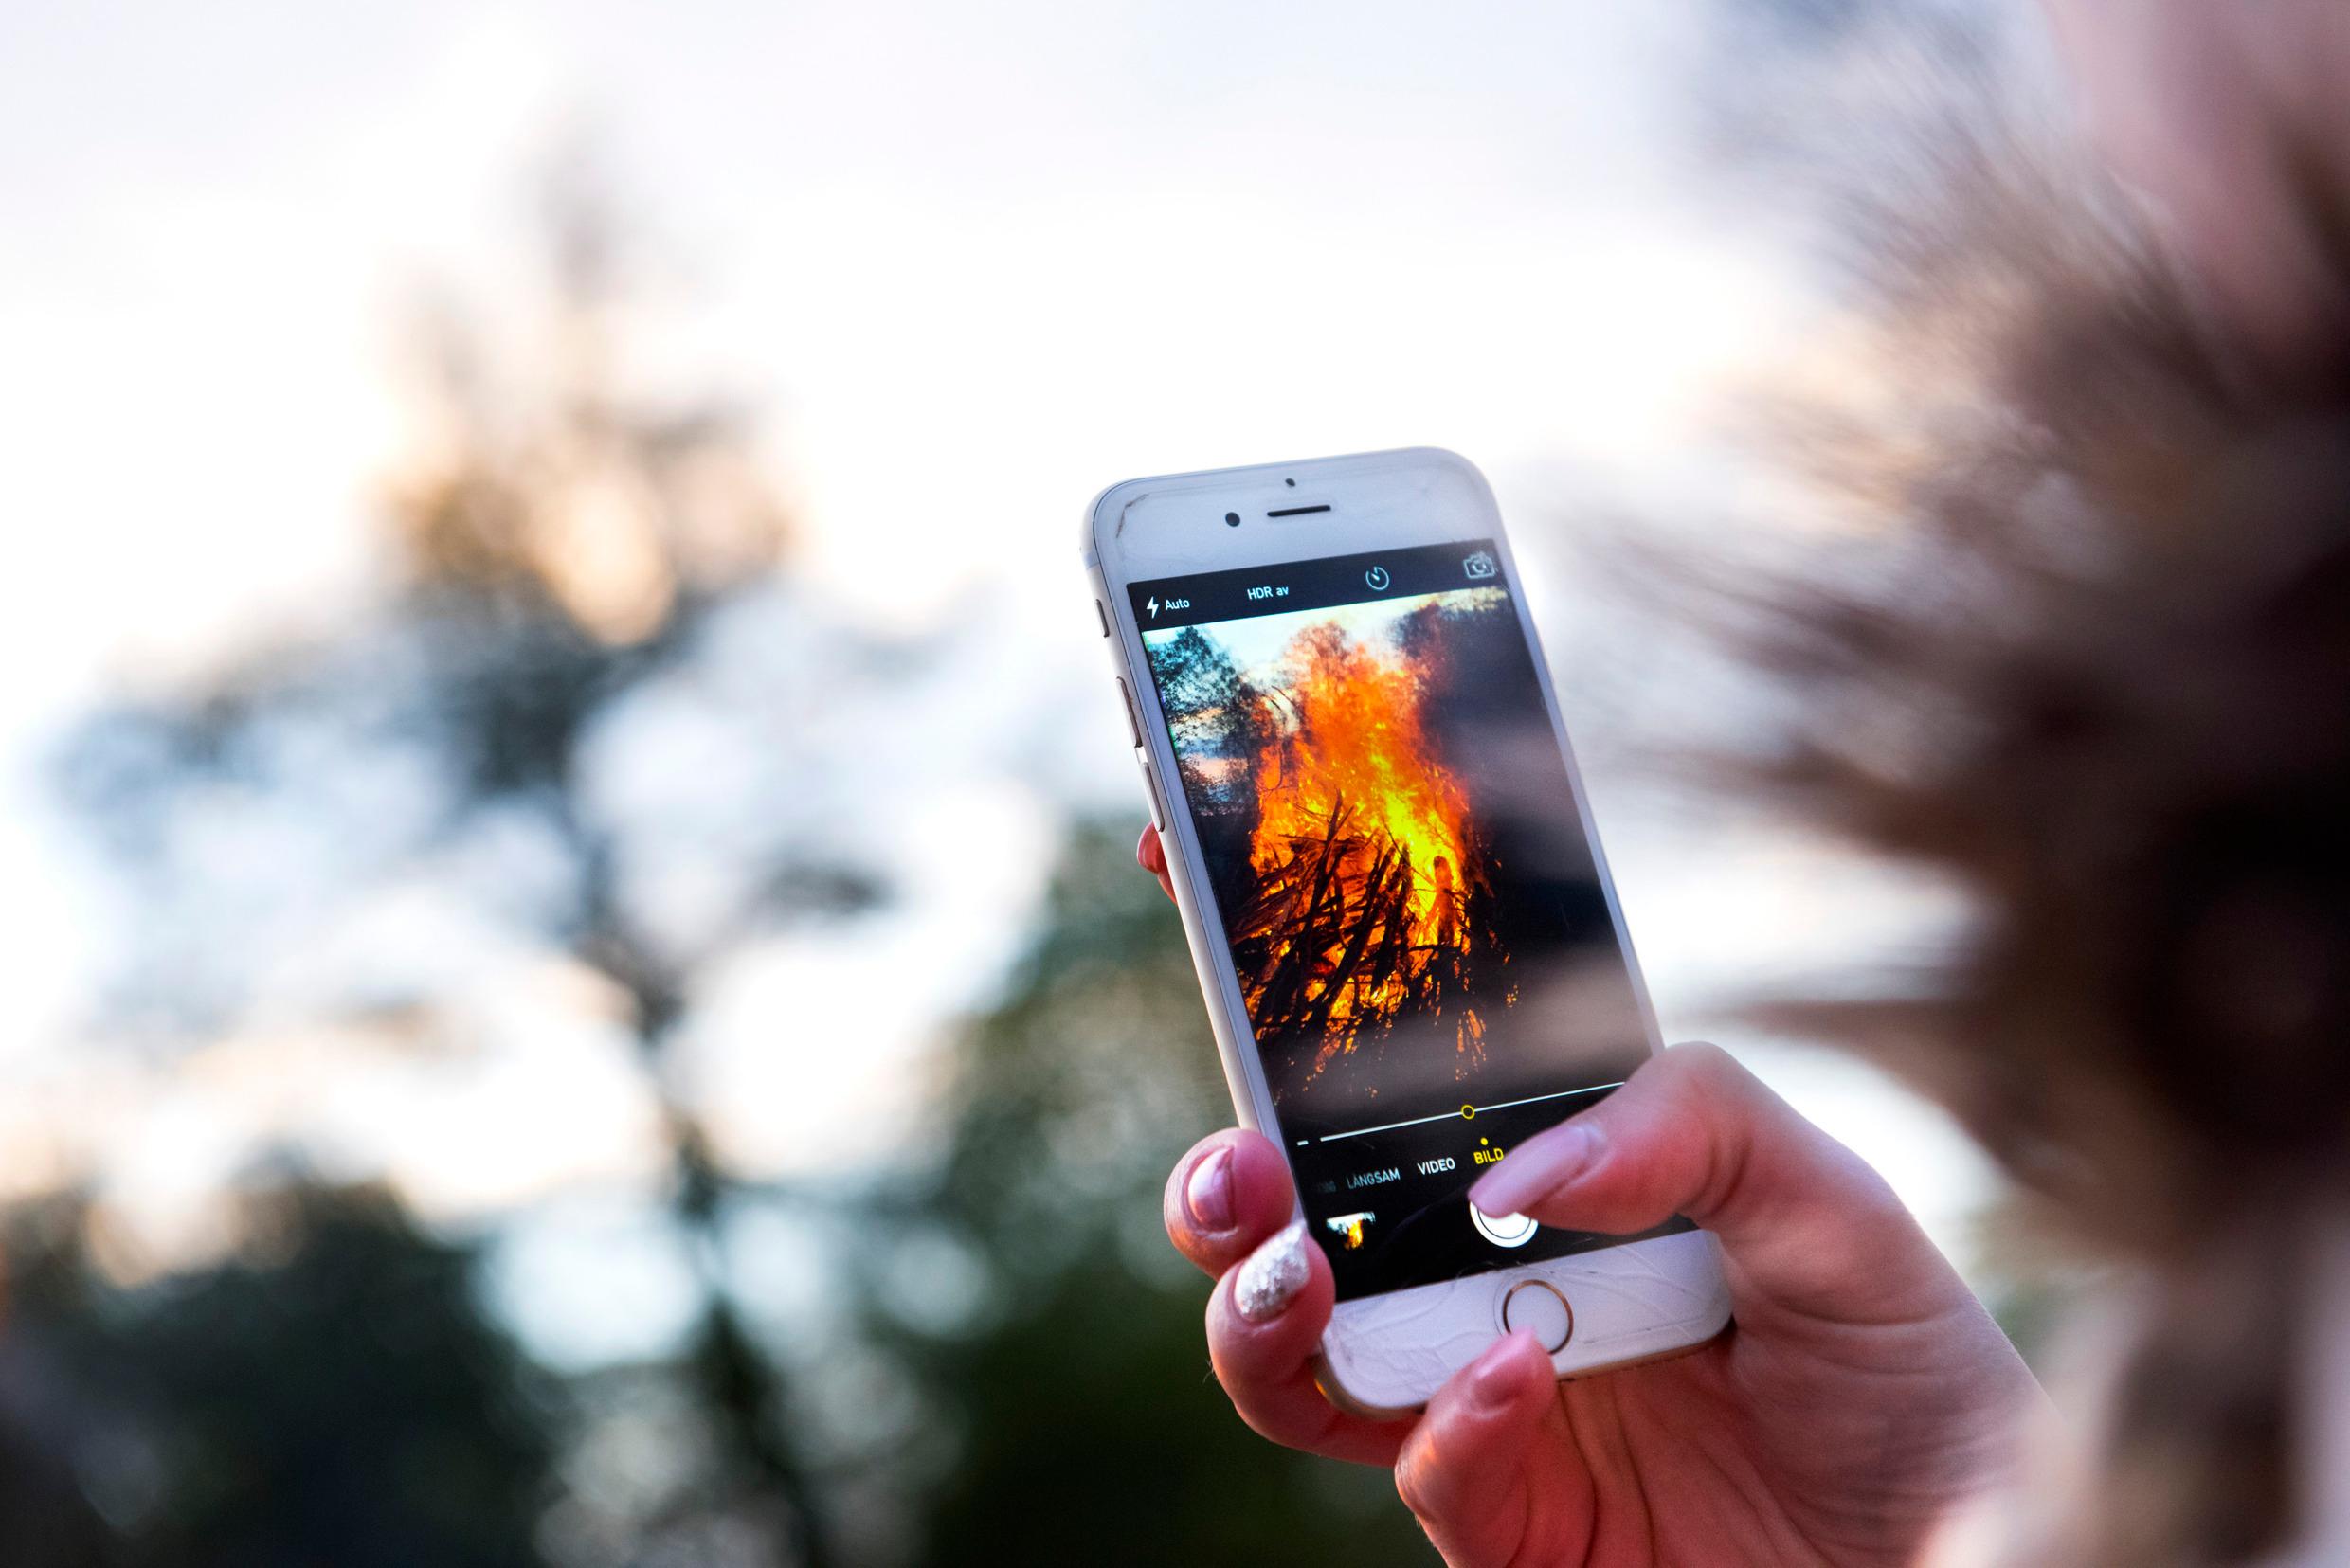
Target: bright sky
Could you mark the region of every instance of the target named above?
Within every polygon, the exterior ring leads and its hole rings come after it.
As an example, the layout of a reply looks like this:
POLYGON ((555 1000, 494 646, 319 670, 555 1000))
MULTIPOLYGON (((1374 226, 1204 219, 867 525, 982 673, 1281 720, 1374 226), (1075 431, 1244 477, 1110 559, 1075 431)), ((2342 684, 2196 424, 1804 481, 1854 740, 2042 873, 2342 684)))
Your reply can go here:
MULTIPOLYGON (((675 364, 769 401, 775 457, 809 524, 809 563, 838 604, 901 626, 977 614, 1006 640, 997 677, 1067 698, 1062 748, 1089 790, 1124 801, 1133 785, 1075 554, 1080 509, 1103 485, 1136 474, 1425 442, 1464 451, 1491 474, 1537 578, 1545 533, 1578 498, 1712 496, 1720 485, 1712 410, 1801 339, 1816 308, 1771 223, 1698 171, 1708 73, 1729 70, 1711 0, 1599 6, 1146 0, 1136 3, 555 4, 434 0, 361 9, 265 0, 234 6, 19 7, 0 53, 0 393, 19 591, 0 638, 0 923, 23 998, 0 1062, 68 1033, 88 975, 95 897, 27 783, 46 729, 110 677, 164 678, 264 627, 324 621, 365 590, 371 493, 399 446, 394 345, 402 303, 433 276, 511 297, 533 166, 586 127, 648 226, 675 364)), ((1867 898, 1818 902, 1819 881, 1769 880, 1779 849, 1661 843, 1615 856, 1658 984, 1794 925, 1820 940, 1870 925, 1867 898)), ((1938 1123, 1870 1090, 1848 1073, 1814 1098, 1877 1152, 1928 1217, 1954 1226, 1980 1179, 1938 1123)), ((928 895, 961 922, 1003 892, 999 877, 949 873, 928 895)), ((785 1101, 774 1060, 738 1072, 743 1106, 785 1101)), ((937 829, 968 835, 968 810, 941 799, 937 829)))

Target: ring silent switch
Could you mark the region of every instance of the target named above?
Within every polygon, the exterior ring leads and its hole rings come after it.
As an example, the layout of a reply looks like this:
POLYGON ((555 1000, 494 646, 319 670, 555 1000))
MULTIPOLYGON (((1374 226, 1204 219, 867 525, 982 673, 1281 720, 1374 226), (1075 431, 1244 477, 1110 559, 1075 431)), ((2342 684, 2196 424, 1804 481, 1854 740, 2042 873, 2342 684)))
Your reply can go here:
POLYGON ((1534 1333, 1546 1353, 1554 1354, 1569 1343, 1574 1329, 1574 1315, 1570 1305, 1558 1289, 1542 1280, 1521 1280, 1510 1288, 1504 1298, 1501 1316, 1504 1328, 1509 1331, 1528 1330, 1534 1333))

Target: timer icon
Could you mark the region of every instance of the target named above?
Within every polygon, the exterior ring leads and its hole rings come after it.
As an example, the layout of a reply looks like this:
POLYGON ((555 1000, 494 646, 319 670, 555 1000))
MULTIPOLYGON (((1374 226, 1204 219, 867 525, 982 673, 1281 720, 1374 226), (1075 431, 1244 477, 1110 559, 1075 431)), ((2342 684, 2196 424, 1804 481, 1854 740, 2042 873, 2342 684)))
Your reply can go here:
POLYGON ((1367 585, 1375 591, 1384 591, 1390 585, 1390 575, 1383 567, 1375 567, 1365 571, 1365 578, 1367 585))

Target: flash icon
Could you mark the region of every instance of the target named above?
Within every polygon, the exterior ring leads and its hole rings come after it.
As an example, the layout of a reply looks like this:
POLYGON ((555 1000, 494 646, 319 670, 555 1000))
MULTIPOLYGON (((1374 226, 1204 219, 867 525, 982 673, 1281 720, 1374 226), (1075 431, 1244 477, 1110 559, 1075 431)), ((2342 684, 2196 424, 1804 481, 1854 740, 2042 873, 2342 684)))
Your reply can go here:
POLYGON ((1159 609, 1159 603, 1153 595, 1147 602, 1147 606, 1151 618, 1155 619, 1159 609))

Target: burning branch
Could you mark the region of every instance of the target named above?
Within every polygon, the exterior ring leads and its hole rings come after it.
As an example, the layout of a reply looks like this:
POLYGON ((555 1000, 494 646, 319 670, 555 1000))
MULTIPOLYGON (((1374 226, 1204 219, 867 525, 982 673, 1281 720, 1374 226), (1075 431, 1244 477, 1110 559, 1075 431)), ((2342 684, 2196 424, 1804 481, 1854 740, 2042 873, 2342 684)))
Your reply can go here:
POLYGON ((1258 818, 1249 847, 1254 890, 1232 922, 1249 1008, 1260 1040, 1311 1040, 1316 1074, 1333 1059, 1411 1018, 1450 1020, 1463 1075, 1483 1059, 1484 1024, 1472 999, 1473 980, 1497 981, 1509 958, 1492 928, 1489 850, 1469 816, 1465 793, 1430 737, 1420 712, 1426 676, 1403 651, 1372 651, 1328 623, 1301 631, 1288 654, 1297 678, 1287 693, 1257 697, 1265 742, 1252 762, 1258 818))

